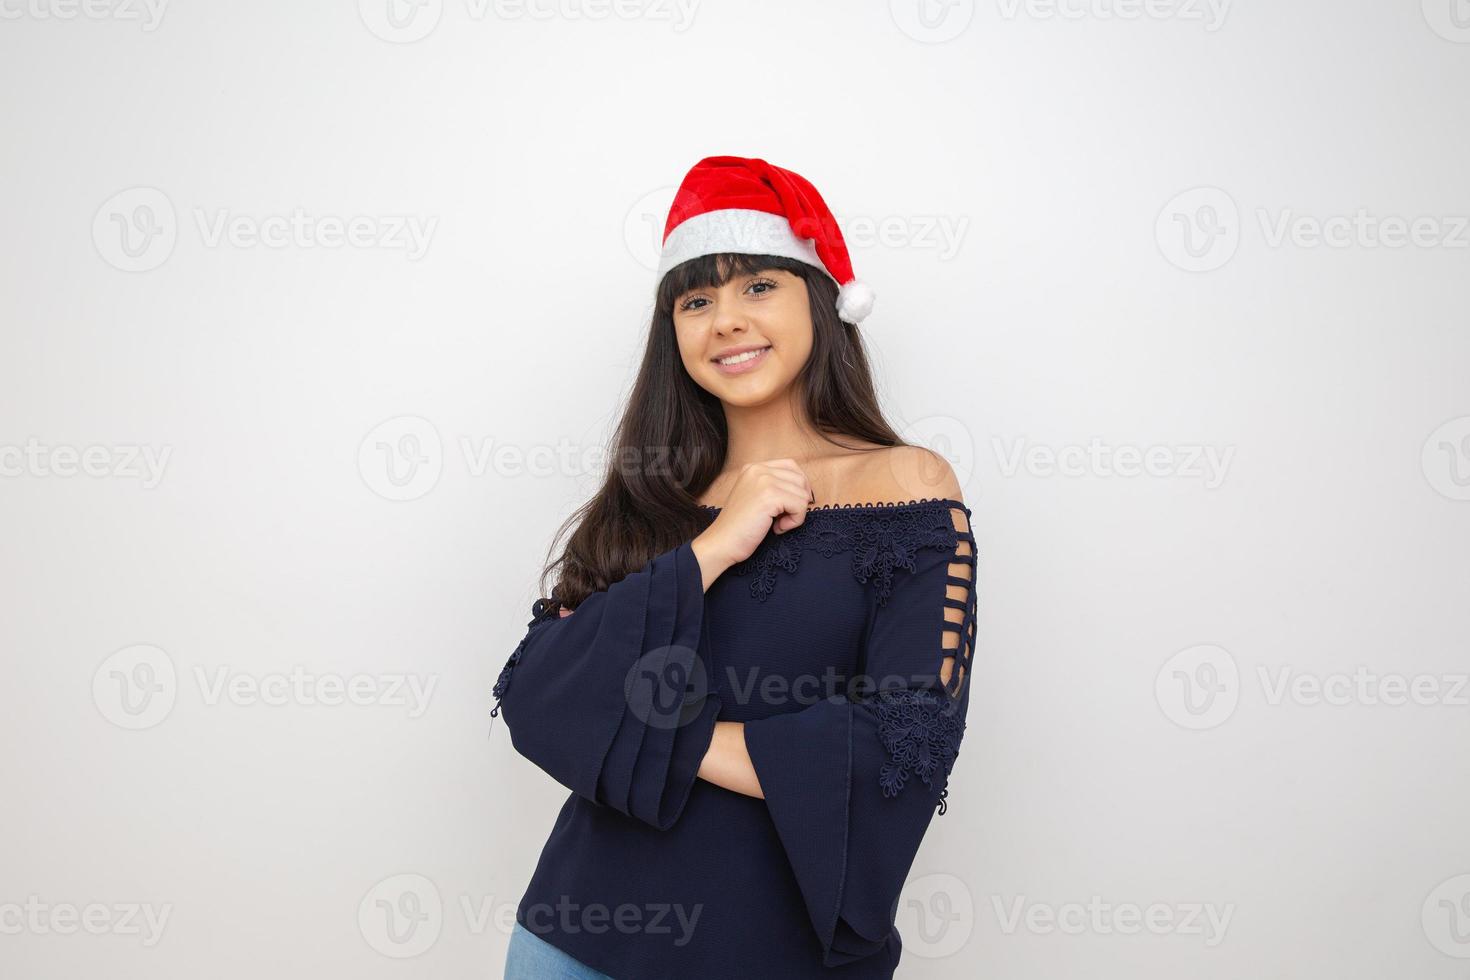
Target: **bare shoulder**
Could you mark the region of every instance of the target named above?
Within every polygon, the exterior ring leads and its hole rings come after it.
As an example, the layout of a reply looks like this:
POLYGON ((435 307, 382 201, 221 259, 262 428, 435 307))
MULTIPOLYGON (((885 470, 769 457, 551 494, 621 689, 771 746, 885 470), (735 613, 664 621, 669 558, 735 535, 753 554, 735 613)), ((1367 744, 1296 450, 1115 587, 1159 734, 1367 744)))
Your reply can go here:
POLYGON ((880 502, 905 501, 931 498, 963 500, 961 486, 950 462, 937 452, 921 446, 894 446, 869 454, 855 479, 859 486, 859 499, 880 502))

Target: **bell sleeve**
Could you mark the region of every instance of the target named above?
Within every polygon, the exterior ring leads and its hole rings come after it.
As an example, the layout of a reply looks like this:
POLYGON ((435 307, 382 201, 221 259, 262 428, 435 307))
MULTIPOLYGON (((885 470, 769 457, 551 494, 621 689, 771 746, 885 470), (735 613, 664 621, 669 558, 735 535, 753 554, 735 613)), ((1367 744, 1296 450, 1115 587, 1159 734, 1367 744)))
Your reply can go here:
POLYGON ((556 604, 537 599, 526 634, 505 665, 494 687, 492 717, 502 713, 515 749, 564 786, 595 804, 608 806, 660 830, 671 828, 681 814, 711 740, 722 704, 708 689, 706 667, 708 663, 702 571, 688 540, 601 591, 589 595, 570 616, 560 617, 556 604))
POLYGON ((976 553, 967 506, 937 509, 935 523, 916 540, 892 542, 892 577, 879 579, 865 643, 865 665, 860 679, 866 686, 789 713, 745 723, 745 742, 773 821, 819 940, 825 967, 840 966, 884 950, 892 931, 900 892, 936 808, 945 813, 948 780, 964 730, 970 686, 964 683, 974 646, 976 553))

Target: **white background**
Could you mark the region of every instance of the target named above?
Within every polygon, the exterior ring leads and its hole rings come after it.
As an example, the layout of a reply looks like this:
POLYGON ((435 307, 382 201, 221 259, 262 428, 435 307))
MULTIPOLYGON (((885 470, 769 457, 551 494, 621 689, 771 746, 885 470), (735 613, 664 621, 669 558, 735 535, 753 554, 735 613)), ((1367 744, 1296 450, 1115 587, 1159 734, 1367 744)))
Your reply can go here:
POLYGON ((491 685, 524 628, 551 532, 598 484, 595 458, 626 395, 651 313, 656 234, 678 179, 706 154, 758 156, 811 178, 848 231, 856 270, 879 294, 865 331, 894 424, 955 460, 980 541, 980 645, 968 731, 949 796, 916 861, 901 918, 904 978, 1461 978, 1470 977, 1470 691, 1466 691, 1470 524, 1470 230, 1470 9, 1463 0, 1235 3, 1108 0, 860 3, 712 0, 591 7, 428 0, 389 19, 387 1, 69 7, 65 0, 0 0, 0 647, 0 973, 9 978, 499 977, 512 914, 565 792, 487 728, 491 685), (249 236, 300 210, 302 235, 268 246, 249 236), (362 685, 360 703, 322 704, 333 683, 362 685), (333 227, 356 217, 363 240, 333 246, 333 227), (1149 473, 1126 469, 1127 448, 1155 452, 1149 473), (415 223, 426 235, 417 250, 393 229, 415 223), (142 908, 168 919, 150 936, 142 908))

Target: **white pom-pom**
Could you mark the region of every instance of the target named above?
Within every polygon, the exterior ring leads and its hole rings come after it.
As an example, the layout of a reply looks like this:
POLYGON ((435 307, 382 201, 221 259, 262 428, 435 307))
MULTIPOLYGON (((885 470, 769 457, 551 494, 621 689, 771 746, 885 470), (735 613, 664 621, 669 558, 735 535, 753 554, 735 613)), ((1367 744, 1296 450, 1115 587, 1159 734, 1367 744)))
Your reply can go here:
POLYGON ((860 322, 871 313, 875 299, 875 294, 871 287, 861 281, 854 279, 840 287, 836 304, 839 315, 843 320, 855 324, 860 322))

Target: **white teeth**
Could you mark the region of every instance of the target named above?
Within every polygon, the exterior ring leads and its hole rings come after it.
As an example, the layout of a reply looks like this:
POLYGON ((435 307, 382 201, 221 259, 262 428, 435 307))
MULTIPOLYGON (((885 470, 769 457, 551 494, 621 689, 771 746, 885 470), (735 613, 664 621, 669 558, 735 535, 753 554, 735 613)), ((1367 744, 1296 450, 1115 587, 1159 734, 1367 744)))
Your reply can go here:
POLYGON ((729 366, 739 364, 753 359, 762 355, 769 347, 753 350, 727 358, 721 359, 717 363, 729 366))

